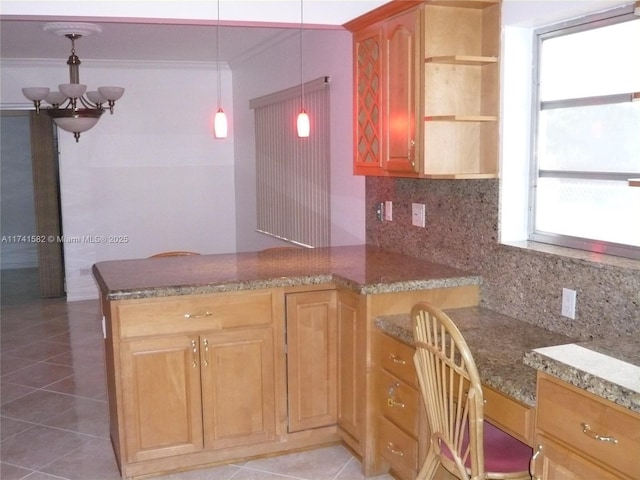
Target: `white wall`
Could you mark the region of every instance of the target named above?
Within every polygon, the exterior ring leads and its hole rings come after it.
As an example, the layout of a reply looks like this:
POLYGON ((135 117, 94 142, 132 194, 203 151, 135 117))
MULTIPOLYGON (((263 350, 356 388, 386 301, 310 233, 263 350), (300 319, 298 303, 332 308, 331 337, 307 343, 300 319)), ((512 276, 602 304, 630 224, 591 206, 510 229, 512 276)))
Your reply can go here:
MULTIPOLYGON (((216 109, 216 70, 213 64, 139 64, 90 61, 84 59, 80 73, 82 82, 92 87, 103 85, 121 85, 127 89, 113 116, 105 113, 96 127, 82 135, 78 144, 70 133, 59 131, 59 141, 63 233, 66 238, 77 237, 80 241, 64 245, 67 300, 97 298, 97 289, 90 271, 93 264, 103 260, 145 257, 164 250, 192 250, 204 253, 235 252, 235 214, 233 156, 233 139, 215 140, 211 132, 213 116, 216 109), (95 241, 97 236, 107 236, 107 241, 95 241)), ((2 108, 26 102, 19 89, 23 86, 53 86, 68 81, 65 62, 33 61, 2 61, 2 108)), ((223 98, 227 109, 232 109, 230 71, 226 68, 223 72, 223 98)))
MULTIPOLYGON (((354 176, 352 172, 353 127, 352 84, 352 41, 350 32, 339 30, 308 30, 304 31, 304 82, 323 76, 331 77, 330 90, 331 110, 331 242, 333 246, 365 243, 365 199, 364 178, 354 176)), ((234 80, 233 85, 234 109, 237 228, 237 245, 239 251, 250 251, 276 245, 282 242, 256 232, 255 155, 253 111, 249 110, 249 100, 297 85, 300 81, 299 31, 293 30, 290 34, 282 36, 282 41, 237 65, 232 65, 234 80)))
MULTIPOLYGON (((68 132, 59 132, 59 139, 63 232, 67 238, 79 239, 77 243, 66 242, 64 248, 68 300, 95 298, 98 291, 90 271, 93 264, 103 260, 145 257, 159 251, 180 249, 211 253, 257 250, 280 242, 255 232, 255 181, 253 113, 249 108, 249 99, 296 85, 299 81, 299 38, 294 30, 283 42, 234 67, 233 75, 227 67, 223 69, 223 105, 230 121, 230 134, 227 140, 215 140, 210 132, 216 107, 216 65, 183 63, 147 64, 82 60, 81 81, 91 88, 107 84, 125 86, 125 95, 117 102, 114 115, 104 114, 97 126, 82 135, 78 144, 68 132), (106 244, 95 240, 102 236, 108 237, 106 244)), ((331 77, 332 245, 360 244, 365 242, 364 178, 352 176, 352 60, 350 32, 336 30, 306 30, 305 35, 305 81, 327 75, 331 77)), ((20 90, 24 86, 52 86, 67 82, 67 69, 62 61, 32 60, 2 60, 1 104, 2 108, 29 107, 20 90)))

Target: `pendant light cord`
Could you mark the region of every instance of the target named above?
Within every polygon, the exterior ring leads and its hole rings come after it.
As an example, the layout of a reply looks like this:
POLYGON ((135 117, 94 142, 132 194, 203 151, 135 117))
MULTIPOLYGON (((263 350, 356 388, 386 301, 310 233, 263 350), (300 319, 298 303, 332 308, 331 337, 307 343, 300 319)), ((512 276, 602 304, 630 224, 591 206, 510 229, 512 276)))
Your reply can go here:
POLYGON ((301 0, 300 3, 300 72, 301 94, 301 111, 304 111, 304 93, 303 70, 303 17, 303 0, 301 0))
POLYGON ((220 108, 221 102, 221 83, 220 60, 220 0, 217 0, 217 20, 216 33, 217 37, 216 42, 216 53, 217 75, 217 86, 218 108, 220 108))

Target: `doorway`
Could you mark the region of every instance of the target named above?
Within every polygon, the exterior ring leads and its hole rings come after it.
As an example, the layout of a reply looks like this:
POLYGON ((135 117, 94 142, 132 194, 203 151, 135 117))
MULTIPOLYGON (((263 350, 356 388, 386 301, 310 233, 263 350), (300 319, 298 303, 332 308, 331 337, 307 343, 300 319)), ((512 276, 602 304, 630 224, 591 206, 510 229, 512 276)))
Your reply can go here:
POLYGON ((53 123, 47 115, 36 115, 34 111, 2 110, 1 115, 0 155, 1 163, 0 213, 2 242, 0 246, 1 281, 0 290, 2 304, 22 303, 41 298, 53 298, 65 296, 64 277, 59 180, 57 145, 53 123))

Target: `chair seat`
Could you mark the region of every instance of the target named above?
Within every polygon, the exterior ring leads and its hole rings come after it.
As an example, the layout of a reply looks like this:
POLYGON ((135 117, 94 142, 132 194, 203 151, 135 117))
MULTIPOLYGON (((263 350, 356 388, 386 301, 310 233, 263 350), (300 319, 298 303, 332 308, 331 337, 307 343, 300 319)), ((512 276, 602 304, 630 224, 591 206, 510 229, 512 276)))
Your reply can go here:
POLYGON ((529 471, 529 463, 532 456, 532 448, 486 421, 484 423, 484 451, 485 471, 498 473, 519 472, 529 471))
MULTIPOLYGON (((489 473, 504 473, 527 472, 529 469, 529 464, 532 454, 532 448, 503 431, 485 420, 483 428, 484 456, 485 471, 489 473)), ((453 456, 446 446, 442 446, 442 453, 453 461, 453 456)), ((463 440, 462 451, 466 450, 468 443, 468 433, 463 440)), ((471 461, 469 456, 464 466, 469 470, 471 467, 471 461)))

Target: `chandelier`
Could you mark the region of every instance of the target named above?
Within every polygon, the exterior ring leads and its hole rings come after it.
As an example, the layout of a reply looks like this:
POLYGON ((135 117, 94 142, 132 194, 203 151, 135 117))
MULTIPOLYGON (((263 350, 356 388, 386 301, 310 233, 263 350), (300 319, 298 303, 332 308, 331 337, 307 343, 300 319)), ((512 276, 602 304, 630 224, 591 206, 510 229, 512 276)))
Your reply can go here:
POLYGON ((87 85, 80 84, 79 73, 79 66, 81 62, 75 51, 75 43, 80 37, 103 31, 99 25, 87 23, 69 23, 55 22, 43 25, 44 32, 51 32, 67 38, 71 41, 71 54, 68 59, 70 82, 66 84, 59 84, 59 91, 51 91, 46 87, 28 87, 22 89, 24 96, 33 102, 38 115, 41 110, 41 105, 43 101, 50 105, 44 110, 53 120, 56 125, 65 131, 72 132, 78 143, 80 134, 94 127, 107 107, 112 115, 115 102, 122 97, 125 88, 112 86, 100 87, 95 91, 87 91, 87 85))

